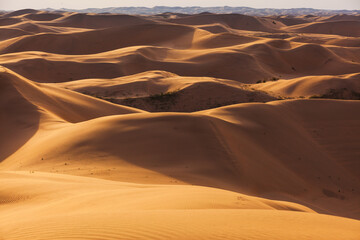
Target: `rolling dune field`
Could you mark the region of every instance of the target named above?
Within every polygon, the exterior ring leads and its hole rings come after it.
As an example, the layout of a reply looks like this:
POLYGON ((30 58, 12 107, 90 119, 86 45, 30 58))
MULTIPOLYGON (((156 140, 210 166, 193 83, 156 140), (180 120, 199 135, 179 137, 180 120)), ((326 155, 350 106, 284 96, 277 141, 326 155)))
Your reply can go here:
POLYGON ((0 15, 0 240, 48 239, 241 239, 245 240, 288 239, 360 240, 360 15, 309 16, 277 16, 259 17, 236 14, 217 14, 205 13, 193 15, 170 13, 149 16, 40 11, 25 9, 0 15))

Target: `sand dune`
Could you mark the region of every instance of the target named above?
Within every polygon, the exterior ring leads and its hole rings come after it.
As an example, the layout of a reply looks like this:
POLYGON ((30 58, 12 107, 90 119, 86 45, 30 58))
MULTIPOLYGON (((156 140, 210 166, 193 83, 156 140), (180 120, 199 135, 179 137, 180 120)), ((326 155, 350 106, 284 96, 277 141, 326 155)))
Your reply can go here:
POLYGON ((260 91, 255 91, 248 85, 229 80, 200 77, 182 77, 168 72, 158 71, 150 71, 138 74, 112 79, 86 79, 60 83, 55 85, 65 88, 73 90, 120 104, 134 107, 149 111, 163 111, 190 112, 237 103, 246 102, 264 102, 276 100, 276 97, 269 96, 265 93, 260 91))
POLYGON ((33 34, 49 32, 50 33, 55 32, 54 30, 45 26, 39 25, 33 23, 25 22, 26 23, 22 22, 11 25, 7 25, 6 27, 2 27, 2 29, 12 29, 21 30, 25 32, 30 35, 33 34))
POLYGON ((25 18, 35 21, 51 21, 61 17, 63 17, 63 15, 59 13, 51 13, 45 12, 42 12, 38 13, 30 13, 25 16, 25 18))
POLYGON ((360 96, 356 96, 360 93, 360 74, 356 74, 342 75, 335 76, 331 75, 326 76, 310 76, 292 79, 290 80, 280 80, 276 82, 269 82, 256 85, 255 88, 261 90, 275 94, 285 97, 315 97, 333 93, 334 95, 339 94, 336 98, 345 99, 359 99, 360 96))
POLYGON ((81 95, 74 92, 34 83, 1 66, 1 77, 3 82, 8 85, 12 85, 12 88, 16 88, 18 96, 29 101, 29 103, 54 114, 67 121, 76 122, 87 120, 102 116, 129 113, 142 112, 142 111, 112 104, 107 102, 81 95))
POLYGON ((216 14, 206 13, 194 15, 167 13, 151 16, 50 12, 27 9, 0 15, 0 217, 0 239, 288 239, 360 239, 360 233, 360 161, 360 100, 360 50, 358 28, 359 19, 356 15, 255 17, 236 14, 216 14))
MULTIPOLYGON (((14 170, 44 171, 48 170, 87 176, 91 175, 119 180, 140 182, 147 177, 158 183, 169 183, 169 177, 194 184, 209 186, 241 191, 262 196, 270 196, 280 199, 296 201, 308 204, 317 210, 349 216, 359 216, 352 208, 346 211, 343 205, 339 214, 337 204, 345 202, 357 202, 360 198, 351 190, 360 188, 356 182, 357 175, 353 172, 358 152, 356 148, 359 116, 353 114, 351 109, 359 107, 357 102, 317 101, 293 101, 280 104, 253 104, 222 108, 191 115, 170 113, 162 113, 150 116, 146 113, 99 118, 91 116, 83 116, 87 121, 82 121, 75 125, 61 124, 57 121, 48 122, 45 129, 40 127, 36 134, 19 150, 0 164, 1 169, 14 170), (328 142, 339 136, 327 135, 329 131, 338 132, 342 130, 338 122, 344 119, 354 119, 347 124, 347 129, 352 129, 352 134, 347 133, 346 138, 341 139, 346 148, 353 146, 350 155, 346 156, 346 160, 336 152, 328 152, 327 145, 322 147, 321 137, 325 135, 328 142), (318 127, 308 127, 309 123, 318 121, 316 117, 303 119, 307 115, 306 108, 314 109, 314 104, 320 116, 334 119, 328 130, 321 128, 322 134, 314 136, 312 131, 321 131, 318 127), (283 142, 272 143, 275 136, 279 139, 286 139, 287 151, 281 151, 283 142), (340 120, 332 118, 333 110, 338 108, 342 111, 340 120), (323 192, 334 194, 334 200, 323 192), (333 183, 337 177, 341 177, 341 181, 333 183), (166 139, 166 148, 163 148, 163 139, 166 139), (265 121, 267 126, 271 131, 264 129, 265 121), (281 135, 280 128, 287 129, 281 135), (254 111, 260 115, 251 116, 254 111), (283 118, 282 115, 295 117, 283 118), (290 142, 291 136, 297 136, 290 142), (326 169, 319 170, 326 164, 326 169), (316 149, 313 143, 319 144, 316 149), (70 135, 76 131, 76 136, 70 135), (138 153, 141 145, 141 154, 138 153), (23 159, 20 163, 17 159, 23 159)), ((70 120, 57 114, 64 121, 79 122, 75 115, 91 111, 80 106, 70 120)), ((104 113, 105 116, 114 114, 104 113)))
POLYGON ((40 12, 40 11, 33 9, 21 9, 23 10, 19 10, 7 13, 2 15, 2 17, 17 17, 27 14, 35 14, 39 12, 40 12))
POLYGON ((298 42, 313 43, 317 44, 332 45, 344 47, 359 47, 360 43, 359 38, 355 37, 345 37, 334 35, 327 35, 312 34, 305 36, 301 35, 297 35, 290 38, 287 40, 298 42))
POLYGON ((97 28, 102 28, 117 27, 120 25, 125 25, 129 26, 130 25, 143 24, 152 23, 152 21, 142 18, 134 16, 126 15, 110 15, 90 14, 75 13, 66 15, 51 22, 46 24, 58 26, 69 27, 73 27, 88 28, 92 29, 97 28))
POLYGON ((139 45, 159 45, 163 43, 163 45, 175 48, 187 48, 191 46, 194 35, 198 35, 195 33, 200 31, 199 36, 202 31, 191 27, 175 25, 152 23, 154 24, 141 24, 133 26, 125 26, 75 33, 53 34, 42 34, 20 38, 9 46, 5 46, 1 50, 2 53, 18 52, 23 51, 42 51, 51 53, 68 54, 74 55, 97 53, 130 46, 139 45), (164 31, 168 33, 165 38, 159 34, 164 31), (124 34, 128 35, 130 38, 123 38, 124 34), (139 35, 140 32, 143 36, 139 35))
POLYGON ((3 29, 0 28, 0 39, 1 41, 17 37, 22 36, 30 34, 24 30, 7 28, 3 29))
POLYGON ((167 239, 199 238, 216 239, 235 239, 244 237, 261 240, 263 235, 280 239, 284 238, 291 239, 304 239, 309 236, 319 239, 335 239, 345 237, 349 239, 356 239, 357 231, 359 225, 358 221, 336 217, 307 213, 312 211, 299 205, 260 199, 240 194, 216 189, 193 186, 186 186, 139 184, 135 184, 107 181, 90 178, 72 177, 68 175, 58 175, 38 173, 6 172, 0 176, 8 186, 18 189, 15 197, 9 188, 5 189, 6 196, 13 196, 7 203, 7 211, 1 211, 6 220, 22 216, 17 223, 2 220, 1 225, 4 233, 10 238, 25 239, 38 237, 64 239, 68 238, 79 239, 89 239, 93 238, 110 239, 124 238, 131 239, 144 239, 148 238, 167 239), (29 194, 28 188, 40 190, 29 194), (317 228, 314 232, 312 224, 317 221, 317 228), (259 224, 263 226, 259 231, 255 226, 259 224), (286 230, 280 230, 284 224, 288 226, 286 230), (232 232, 224 232, 224 225, 232 232), (18 224, 22 224, 21 231, 17 229, 18 224), (297 229, 298 224, 302 224, 302 230, 297 229), (293 233, 289 238, 288 229, 293 233), (298 210, 297 212, 288 211, 289 209, 298 210), (66 211, 70 214, 60 214, 66 211), (111 222, 107 219, 111 215, 111 222), (330 233, 330 237, 323 237, 330 233), (60 194, 62 199, 58 201, 60 194), (33 215, 36 208, 36 216, 33 215), (277 211, 270 209, 282 209, 277 211))
POLYGON ((359 37, 360 35, 360 21, 332 21, 328 22, 322 22, 308 23, 300 25, 297 25, 289 27, 282 29, 284 30, 286 29, 287 31, 303 33, 316 33, 325 34, 338 35, 355 37, 359 37))
MULTIPOLYGON (((213 19, 210 25, 187 26, 183 25, 154 22, 140 17, 109 15, 65 14, 65 16, 46 23, 23 23, 2 27, 1 31, 9 31, 5 34, 4 41, 0 45, 0 52, 9 60, 8 53, 21 53, 29 51, 37 51, 41 57, 25 58, 20 64, 17 56, 15 62, 1 61, 1 64, 35 81, 51 81, 62 82, 71 79, 81 79, 93 77, 100 78, 112 78, 154 70, 162 70, 185 76, 207 76, 234 80, 246 83, 253 83, 273 78, 291 78, 312 75, 334 75, 357 73, 360 68, 358 37, 346 38, 333 35, 311 35, 301 36, 291 33, 288 40, 268 39, 272 36, 260 35, 251 31, 239 32, 228 26, 224 26, 217 22, 219 18, 226 18, 239 17, 240 23, 243 16, 221 15, 200 15, 195 17, 213 19), (30 71, 24 69, 29 67, 48 71, 47 75, 39 76, 36 71, 31 71, 35 76, 29 76, 30 71), (83 28, 88 24, 98 29, 73 28, 81 25, 71 25, 70 22, 84 22, 83 28), (104 28, 97 26, 103 24, 110 23, 117 26, 104 28), (69 22, 69 25, 57 25, 57 23, 69 22), (61 73, 54 74, 57 69, 62 69, 61 73), (65 55, 60 57, 49 53, 65 55), (61 60, 53 61, 54 57, 61 60), (43 34, 36 34, 39 30, 43 34), (168 32, 165 36, 161 32, 168 32), (101 71, 104 67, 108 71, 101 71), (115 59, 115 53, 119 54, 115 59)), ((293 31, 305 24, 301 24, 283 28, 293 31)), ((308 24, 326 24, 322 22, 312 22, 308 24)), ((353 23, 346 23, 352 27, 353 23)), ((192 16, 187 18, 196 18, 192 16)))
POLYGON ((0 18, 0 26, 9 25, 21 22, 21 20, 16 18, 7 17, 3 15, 0 18))
POLYGON ((283 25, 280 21, 278 23, 268 19, 251 16, 236 14, 200 14, 198 15, 190 16, 186 16, 181 18, 171 19, 167 20, 167 21, 180 24, 193 25, 198 25, 218 23, 224 24, 226 26, 235 29, 255 31, 272 32, 277 32, 283 25))
MULTIPOLYGON (((19 59, 17 54, 3 54, 0 59, 1 64, 31 79, 42 82, 61 82, 94 77, 99 78, 111 78, 153 70, 162 70, 185 76, 207 76, 234 80, 245 83, 254 83, 275 78, 290 78, 311 75, 349 74, 358 72, 360 68, 359 49, 334 48, 326 47, 316 44, 308 44, 292 43, 285 40, 261 40, 234 47, 227 47, 192 49, 174 49, 169 47, 147 46, 131 46, 107 52, 85 55, 62 55, 39 52, 23 53, 25 57, 19 59), (31 67, 31 72, 26 70, 31 67)), ((7 49, 17 46, 25 47, 19 43, 8 39, 4 44, 11 44, 7 49)), ((88 51, 88 47, 83 45, 84 51, 88 51)), ((45 34, 44 41, 49 36, 45 34)), ((65 52, 65 48, 60 49, 65 52)), ((71 48, 68 52, 73 52, 71 48)), ((71 45, 72 48, 77 45, 71 45)))
POLYGON ((360 21, 360 17, 359 15, 355 15, 339 14, 341 15, 337 15, 325 17, 321 18, 321 21, 360 21))
POLYGON ((308 23, 311 21, 307 19, 300 16, 292 17, 294 16, 279 16, 270 18, 276 21, 280 22, 287 26, 297 25, 299 24, 308 23))

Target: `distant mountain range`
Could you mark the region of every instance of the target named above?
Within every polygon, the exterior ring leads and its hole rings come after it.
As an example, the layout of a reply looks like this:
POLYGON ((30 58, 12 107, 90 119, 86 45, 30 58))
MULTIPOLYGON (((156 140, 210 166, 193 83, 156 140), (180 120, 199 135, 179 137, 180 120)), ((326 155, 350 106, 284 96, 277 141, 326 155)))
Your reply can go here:
POLYGON ((360 10, 326 10, 322 9, 302 8, 283 9, 265 8, 236 7, 231 7, 227 6, 221 7, 199 7, 195 6, 191 7, 177 7, 157 6, 152 8, 142 7, 120 7, 98 8, 90 8, 78 10, 62 8, 63 9, 45 9, 43 10, 52 11, 58 10, 63 11, 71 11, 87 13, 111 13, 130 14, 151 15, 165 13, 169 12, 187 14, 197 14, 205 12, 216 13, 235 13, 258 16, 277 15, 323 15, 346 14, 360 14, 360 10))

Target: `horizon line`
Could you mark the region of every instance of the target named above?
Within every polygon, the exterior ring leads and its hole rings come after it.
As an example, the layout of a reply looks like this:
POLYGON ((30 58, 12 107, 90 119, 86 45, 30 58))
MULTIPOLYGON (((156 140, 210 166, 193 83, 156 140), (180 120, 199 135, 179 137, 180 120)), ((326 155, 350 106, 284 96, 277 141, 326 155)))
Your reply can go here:
POLYGON ((222 5, 216 6, 198 6, 194 5, 190 6, 171 6, 161 5, 157 5, 155 6, 150 7, 142 6, 123 6, 113 7, 100 7, 78 8, 69 8, 65 7, 61 8, 54 8, 50 7, 42 8, 24 8, 8 10, 0 9, 0 11, 17 11, 29 9, 38 10, 44 10, 48 9, 57 10, 65 9, 70 10, 78 10, 97 9, 118 8, 143 8, 152 9, 160 7, 175 8, 226 8, 224 7, 231 8, 245 8, 263 10, 263 9, 276 10, 283 10, 304 9, 314 10, 335 11, 360 11, 360 9, 337 9, 315 8, 307 7, 285 8, 261 8, 242 6, 230 6, 226 5, 220 6, 222 5))

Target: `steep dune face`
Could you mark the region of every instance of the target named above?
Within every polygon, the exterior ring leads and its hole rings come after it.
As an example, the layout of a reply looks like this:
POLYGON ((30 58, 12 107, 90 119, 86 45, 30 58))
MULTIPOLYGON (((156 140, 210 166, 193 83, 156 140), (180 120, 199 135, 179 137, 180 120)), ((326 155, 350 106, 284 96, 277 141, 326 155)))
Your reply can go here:
POLYGON ((307 16, 254 17, 235 14, 209 14, 187 15, 167 13, 156 16, 139 16, 50 12, 27 9, 0 15, 0 216, 0 239, 259 239, 359 239, 360 165, 360 101, 360 54, 357 16, 335 16, 329 17, 307 16))
POLYGON ((28 99, 29 103, 34 105, 54 114, 67 121, 76 122, 87 120, 106 115, 114 115, 130 113, 142 112, 142 111, 112 104, 107 102, 96 99, 76 93, 62 89, 55 88, 50 86, 42 85, 34 83, 7 69, 1 67, 2 71, 2 79, 10 84, 17 86, 18 91, 24 99, 28 99))
POLYGON ((0 142, 1 142, 0 149, 0 160, 4 159, 14 152, 25 143, 32 134, 37 130, 40 119, 40 111, 38 107, 28 102, 15 87, 12 81, 8 78, 4 72, 3 68, 1 68, 0 79, 0 94, 1 104, 0 106, 1 110, 0 127, 1 131, 0 142))

